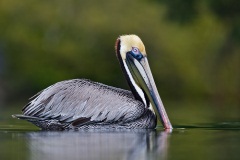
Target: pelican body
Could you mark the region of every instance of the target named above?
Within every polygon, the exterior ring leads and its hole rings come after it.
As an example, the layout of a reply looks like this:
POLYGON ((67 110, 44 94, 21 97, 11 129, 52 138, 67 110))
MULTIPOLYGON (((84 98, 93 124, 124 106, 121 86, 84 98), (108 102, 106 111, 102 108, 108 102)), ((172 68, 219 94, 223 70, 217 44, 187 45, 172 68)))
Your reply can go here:
POLYGON ((12 116, 26 120, 45 130, 94 129, 152 129, 156 127, 158 118, 160 119, 165 129, 171 129, 172 126, 169 120, 162 102, 157 90, 148 62, 144 44, 138 36, 134 35, 123 35, 117 39, 115 47, 117 57, 132 92, 122 89, 109 86, 96 82, 84 79, 77 79, 62 81, 52 85, 40 92, 30 99, 30 101, 22 110, 23 114, 21 115, 17 114, 12 116))

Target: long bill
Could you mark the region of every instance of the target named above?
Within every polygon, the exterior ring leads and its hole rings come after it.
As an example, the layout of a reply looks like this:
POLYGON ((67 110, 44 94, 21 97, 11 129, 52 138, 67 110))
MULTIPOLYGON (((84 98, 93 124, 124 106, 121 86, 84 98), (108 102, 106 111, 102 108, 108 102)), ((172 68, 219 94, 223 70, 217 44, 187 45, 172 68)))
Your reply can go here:
POLYGON ((148 62, 147 58, 145 57, 144 57, 140 60, 135 59, 131 54, 127 54, 126 57, 126 63, 136 83, 145 93, 151 104, 152 105, 155 112, 160 119, 165 129, 172 129, 172 126, 165 110, 164 106, 160 97, 153 78, 148 62))

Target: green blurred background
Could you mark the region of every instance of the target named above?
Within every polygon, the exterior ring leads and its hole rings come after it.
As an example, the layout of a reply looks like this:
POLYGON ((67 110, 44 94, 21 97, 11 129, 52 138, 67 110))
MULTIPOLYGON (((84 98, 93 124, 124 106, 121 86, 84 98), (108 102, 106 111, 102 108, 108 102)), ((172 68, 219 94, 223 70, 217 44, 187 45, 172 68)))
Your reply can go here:
POLYGON ((177 0, 120 0, 116 1, 108 0, 103 1, 97 0, 70 0, 66 1, 60 0, 25 0, 21 1, 11 0, 1 0, 0 5, 0 111, 4 112, 9 109, 20 112, 23 105, 27 103, 27 99, 39 91, 56 82, 67 79, 80 78, 85 78, 121 88, 128 88, 115 55, 114 46, 116 38, 123 34, 138 34, 144 42, 148 55, 149 61, 157 86, 170 118, 174 124, 221 122, 240 120, 240 40, 240 0, 187 0, 183 1, 177 0))

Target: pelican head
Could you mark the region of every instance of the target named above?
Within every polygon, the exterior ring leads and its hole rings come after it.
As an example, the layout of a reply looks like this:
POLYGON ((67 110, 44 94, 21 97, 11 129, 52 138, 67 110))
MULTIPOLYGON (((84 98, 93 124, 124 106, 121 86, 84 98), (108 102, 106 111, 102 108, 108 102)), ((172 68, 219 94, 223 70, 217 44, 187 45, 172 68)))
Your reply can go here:
POLYGON ((127 79, 129 85, 136 99, 143 102, 147 108, 151 109, 157 116, 161 121, 165 129, 172 129, 172 126, 170 122, 160 97, 153 78, 148 62, 145 47, 143 43, 139 37, 135 35, 123 35, 117 39, 115 47, 117 56, 120 63, 123 71, 127 79))

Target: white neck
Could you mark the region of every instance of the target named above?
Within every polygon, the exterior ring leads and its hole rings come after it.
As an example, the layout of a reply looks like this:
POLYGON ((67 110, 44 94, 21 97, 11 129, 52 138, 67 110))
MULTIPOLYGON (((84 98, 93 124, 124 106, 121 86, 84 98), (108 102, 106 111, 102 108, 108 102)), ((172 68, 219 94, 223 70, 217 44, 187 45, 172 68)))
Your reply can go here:
POLYGON ((138 86, 133 78, 131 73, 127 66, 126 62, 124 61, 123 60, 124 67, 128 76, 130 80, 131 85, 132 84, 136 91, 138 95, 139 95, 146 107, 148 107, 146 101, 143 90, 138 86))

